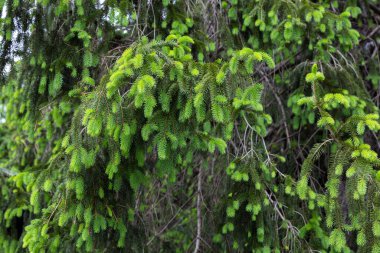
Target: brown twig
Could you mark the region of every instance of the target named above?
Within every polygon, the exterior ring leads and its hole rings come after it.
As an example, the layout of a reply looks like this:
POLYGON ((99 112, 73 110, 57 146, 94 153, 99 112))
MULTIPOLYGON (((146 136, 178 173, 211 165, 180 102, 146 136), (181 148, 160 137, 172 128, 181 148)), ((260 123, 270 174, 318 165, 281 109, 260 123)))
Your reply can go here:
POLYGON ((201 202, 202 184, 202 168, 199 168, 198 176, 197 193, 197 201, 196 205, 197 211, 197 233, 196 237, 195 246, 193 253, 196 253, 200 251, 201 234, 202 222, 201 202))

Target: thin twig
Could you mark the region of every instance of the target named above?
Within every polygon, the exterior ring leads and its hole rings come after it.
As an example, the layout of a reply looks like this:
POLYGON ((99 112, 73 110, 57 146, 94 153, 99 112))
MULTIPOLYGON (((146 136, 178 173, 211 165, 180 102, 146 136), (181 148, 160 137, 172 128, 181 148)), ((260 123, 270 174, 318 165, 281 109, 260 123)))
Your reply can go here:
POLYGON ((197 202, 196 206, 197 210, 197 233, 195 245, 195 249, 194 249, 193 253, 195 253, 199 252, 200 248, 201 236, 201 221, 202 223, 201 202, 202 184, 202 168, 199 168, 198 176, 197 195, 197 202))
POLYGON ((16 175, 17 173, 10 170, 4 168, 0 168, 0 172, 1 172, 7 176, 10 176, 8 177, 16 175))

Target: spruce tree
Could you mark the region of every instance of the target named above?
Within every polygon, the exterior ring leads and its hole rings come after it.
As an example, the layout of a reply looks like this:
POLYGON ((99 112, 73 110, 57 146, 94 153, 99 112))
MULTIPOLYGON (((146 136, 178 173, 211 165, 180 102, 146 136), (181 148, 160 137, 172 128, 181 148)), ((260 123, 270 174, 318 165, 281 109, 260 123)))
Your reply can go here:
POLYGON ((307 252, 380 252, 380 197, 379 86, 380 6, 377 0, 351 1, 210 0, 114 1, 85 0, 57 1, 0 0, 0 243, 0 252, 307 252))

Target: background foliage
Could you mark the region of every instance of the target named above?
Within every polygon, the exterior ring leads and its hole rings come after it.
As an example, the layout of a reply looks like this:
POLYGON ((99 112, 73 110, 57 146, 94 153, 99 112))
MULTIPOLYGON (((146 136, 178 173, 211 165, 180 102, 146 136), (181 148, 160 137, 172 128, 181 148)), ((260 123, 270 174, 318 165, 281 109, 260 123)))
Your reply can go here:
POLYGON ((380 144, 379 140, 380 68, 379 58, 380 32, 380 5, 377 0, 324 1, 276 0, 164 0, 160 1, 68 0, 58 1, 0 0, 1 17, 0 22, 0 183, 0 252, 293 252, 380 252, 380 144))

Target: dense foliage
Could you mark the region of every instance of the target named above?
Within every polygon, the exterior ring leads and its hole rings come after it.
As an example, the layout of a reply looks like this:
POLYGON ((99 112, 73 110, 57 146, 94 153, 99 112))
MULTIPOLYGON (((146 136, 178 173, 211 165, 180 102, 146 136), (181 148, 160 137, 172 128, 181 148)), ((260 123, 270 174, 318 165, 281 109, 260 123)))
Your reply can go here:
POLYGON ((0 185, 0 252, 290 252, 380 252, 380 144, 379 140, 380 68, 380 5, 377 0, 319 1, 299 0, 165 0, 159 1, 99 0, 0 0, 0 185))

